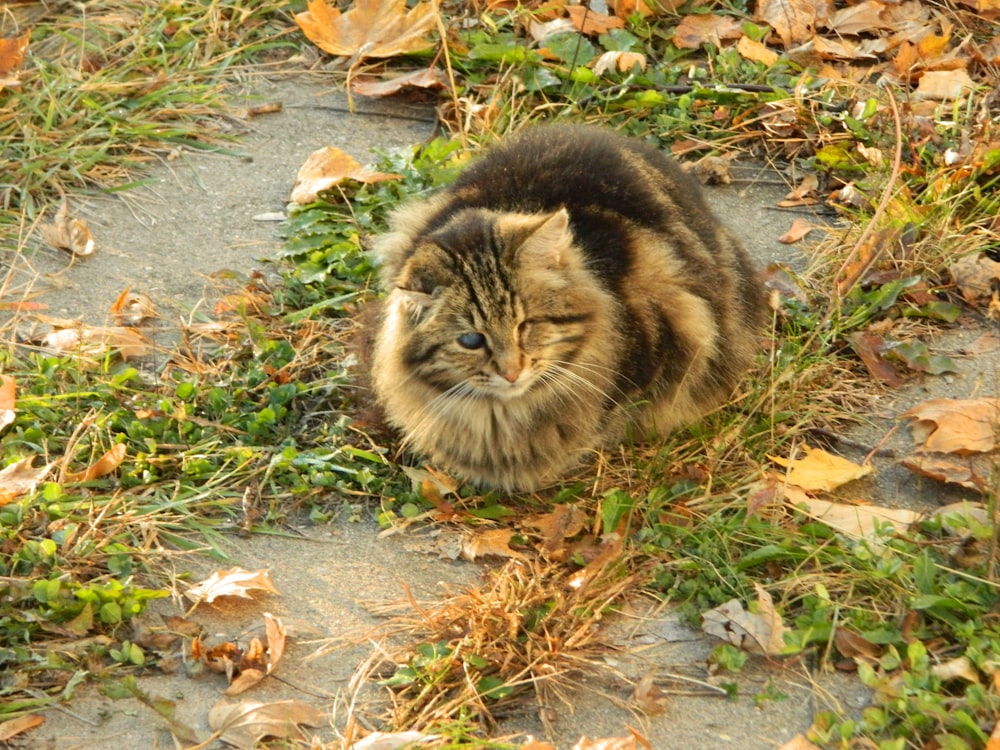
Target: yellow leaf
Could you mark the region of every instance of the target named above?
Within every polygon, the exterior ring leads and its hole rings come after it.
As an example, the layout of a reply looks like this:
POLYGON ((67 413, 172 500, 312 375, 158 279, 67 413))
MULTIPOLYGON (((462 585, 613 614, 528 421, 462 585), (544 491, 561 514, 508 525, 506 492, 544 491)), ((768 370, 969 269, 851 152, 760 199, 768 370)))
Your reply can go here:
POLYGON ((319 193, 348 179, 369 183, 401 178, 401 175, 374 171, 365 168, 342 150, 328 146, 312 153, 300 169, 296 178, 291 197, 293 201, 299 204, 305 204, 315 201, 319 193))
POLYGON ((321 0, 309 0, 306 12, 295 14, 295 20, 306 36, 321 49, 330 54, 341 56, 355 56, 359 59, 368 58, 384 58, 426 50, 434 43, 425 36, 437 23, 438 12, 436 2, 419 3, 408 11, 405 0, 357 0, 353 8, 345 13, 321 0))
POLYGON ((788 483, 806 490, 821 490, 830 491, 853 480, 870 474, 873 470, 872 465, 860 465, 820 449, 803 446, 806 455, 799 459, 788 459, 772 456, 767 456, 779 465, 787 468, 786 479, 788 483))
POLYGON ((855 505, 811 498, 803 492, 794 492, 795 488, 786 488, 786 501, 792 506, 804 511, 809 516, 854 539, 871 538, 875 536, 878 527, 890 524, 901 533, 920 518, 921 514, 908 509, 863 505, 855 505))
POLYGON ((744 35, 738 41, 736 47, 738 53, 744 58, 753 62, 758 62, 768 66, 772 66, 776 64, 780 58, 779 54, 772 50, 762 43, 754 40, 749 37, 744 35))
POLYGON ((16 397, 16 381, 12 376, 6 375, 0 375, 0 430, 12 423, 16 415, 15 409, 16 397))

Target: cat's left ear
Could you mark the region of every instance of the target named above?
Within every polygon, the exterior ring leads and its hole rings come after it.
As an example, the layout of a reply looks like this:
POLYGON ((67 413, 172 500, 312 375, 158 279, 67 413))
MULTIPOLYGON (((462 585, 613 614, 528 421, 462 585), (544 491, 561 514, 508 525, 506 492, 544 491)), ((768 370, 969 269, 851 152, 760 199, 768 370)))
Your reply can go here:
POLYGON ((543 221, 524 241, 517 251, 517 258, 520 263, 552 269, 566 267, 570 259, 573 238, 569 226, 569 215, 565 208, 561 208, 543 221))

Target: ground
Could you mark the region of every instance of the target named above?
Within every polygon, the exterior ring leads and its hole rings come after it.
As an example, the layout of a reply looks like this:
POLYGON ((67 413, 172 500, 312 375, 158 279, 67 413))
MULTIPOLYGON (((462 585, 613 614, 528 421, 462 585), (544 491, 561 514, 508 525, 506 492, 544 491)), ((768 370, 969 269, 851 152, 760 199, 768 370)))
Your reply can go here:
MULTIPOLYGON (((360 99, 352 115, 343 96, 316 80, 291 79, 255 85, 257 101, 282 102, 283 111, 239 122, 238 156, 181 151, 151 168, 149 185, 115 198, 73 201, 74 210, 89 221, 98 247, 92 256, 69 263, 67 255, 44 248, 30 257, 38 300, 49 306, 48 314, 103 324, 109 306, 127 285, 154 298, 168 332, 172 322, 212 302, 214 274, 262 269, 281 245, 277 224, 259 217, 284 211, 295 173, 308 154, 326 144, 337 146, 364 162, 370 150, 409 146, 431 136, 433 112, 360 99)), ((481 576, 482 565, 428 555, 405 533, 381 535, 370 508, 342 510, 331 523, 316 525, 303 521, 271 535, 231 536, 225 564, 197 553, 172 559, 171 566, 198 579, 225 565, 268 569, 279 594, 202 605, 190 615, 210 633, 233 639, 260 630, 264 611, 279 615, 289 626, 291 643, 276 674, 239 698, 224 698, 225 678, 209 673, 191 676, 183 671, 138 679, 143 691, 177 701, 177 719, 208 737, 207 710, 218 701, 300 699, 331 713, 331 725, 315 728, 316 735, 332 741, 342 718, 351 675, 372 649, 366 643, 310 656, 334 639, 357 639, 380 621, 369 605, 440 596, 444 588, 473 584, 481 576)), ((504 720, 500 732, 542 735, 567 750, 581 737, 622 736, 629 724, 648 737, 653 747, 697 750, 774 748, 807 729, 817 708, 861 709, 870 698, 852 675, 811 673, 808 663, 769 663, 759 658, 739 676, 740 697, 734 701, 692 683, 668 692, 665 710, 647 719, 629 711, 631 684, 648 674, 712 681, 704 662, 716 640, 681 624, 670 612, 647 613, 640 602, 608 627, 609 661, 620 677, 592 681, 565 703, 552 705, 553 731, 541 725, 534 710, 504 720), (756 703, 753 696, 770 691, 785 697, 756 703)), ((164 721, 133 698, 114 699, 103 696, 99 685, 86 685, 66 704, 46 713, 46 724, 22 737, 20 748, 61 748, 174 747, 164 721)), ((732 185, 707 188, 713 209, 744 236, 757 264, 800 262, 797 248, 776 242, 794 216, 772 208, 787 191, 789 178, 758 165, 736 163, 732 185)), ((872 423, 851 434, 842 452, 856 459, 879 442, 902 410, 933 392, 963 397, 997 390, 996 361, 956 357, 965 372, 884 396, 872 423)), ((932 507, 943 499, 938 486, 898 468, 890 455, 876 458, 879 472, 868 486, 884 504, 932 507)), ((189 603, 178 595, 156 603, 148 618, 184 614, 189 603)), ((955 353, 979 333, 958 331, 938 339, 935 348, 955 353)), ((893 435, 888 447, 906 447, 909 437, 904 429, 893 435)), ((345 506, 345 499, 331 497, 331 508, 345 506)))

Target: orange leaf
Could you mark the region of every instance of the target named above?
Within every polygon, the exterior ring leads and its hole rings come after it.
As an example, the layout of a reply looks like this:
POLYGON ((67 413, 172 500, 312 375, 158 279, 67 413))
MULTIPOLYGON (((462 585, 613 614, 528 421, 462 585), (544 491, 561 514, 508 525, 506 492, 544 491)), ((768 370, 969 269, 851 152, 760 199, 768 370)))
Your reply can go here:
POLYGON ((610 29, 624 28, 625 24, 623 19, 610 16, 582 5, 567 5, 566 11, 575 28, 581 33, 587 35, 595 35, 606 34, 610 29))
POLYGON ((96 462, 82 472, 69 473, 65 474, 65 480, 71 482, 86 482, 109 474, 119 467, 126 454, 127 449, 124 443, 117 443, 96 462))
POLYGON ((26 714, 13 719, 0 722, 0 740, 5 742, 24 732, 37 727, 43 724, 45 719, 42 715, 36 714, 26 714))
POLYGON ((348 179, 369 183, 401 178, 402 175, 372 171, 364 167, 340 149, 328 146, 312 153, 300 169, 296 178, 291 197, 293 201, 299 204, 305 204, 315 201, 319 193, 348 179))
POLYGON ((345 13, 321 0, 309 0, 306 12, 295 14, 295 20, 306 36, 322 50, 333 55, 363 58, 385 58, 425 50, 434 44, 424 36, 437 24, 438 14, 436 2, 420 3, 408 11, 405 0, 357 0, 353 8, 345 13))
POLYGON ((77 256, 87 256, 93 253, 95 247, 95 243, 87 224, 84 219, 70 218, 68 202, 64 201, 58 210, 52 223, 40 226, 40 231, 44 240, 54 247, 68 251, 77 256))
POLYGON ((509 546, 515 532, 509 529, 491 529, 477 532, 464 543, 462 551, 462 557, 467 560, 472 561, 480 557, 489 555, 526 560, 526 556, 509 546))
POLYGON ((0 37, 0 90, 7 86, 15 87, 20 85, 19 76, 19 70, 22 64, 29 43, 30 31, 27 31, 19 37, 0 37))
POLYGON ((772 50, 762 43, 754 40, 749 37, 744 35, 738 41, 736 47, 738 53, 744 58, 753 62, 758 62, 768 66, 772 66, 776 64, 780 58, 779 54, 772 50))

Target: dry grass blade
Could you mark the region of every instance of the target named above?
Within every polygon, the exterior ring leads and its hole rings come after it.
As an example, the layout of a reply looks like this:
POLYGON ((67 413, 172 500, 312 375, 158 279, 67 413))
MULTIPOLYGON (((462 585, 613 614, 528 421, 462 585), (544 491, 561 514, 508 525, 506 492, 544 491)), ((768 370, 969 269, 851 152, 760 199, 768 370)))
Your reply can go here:
POLYGON ((488 572, 484 583, 431 603, 408 602, 391 606, 391 612, 405 606, 408 611, 394 616, 378 633, 379 638, 403 639, 409 644, 390 656, 396 673, 381 683, 392 688, 392 707, 387 721, 392 728, 429 729, 472 715, 485 729, 495 725, 495 715, 508 709, 513 701, 532 696, 546 721, 556 701, 570 705, 569 691, 580 685, 580 676, 599 672, 615 674, 602 658, 608 650, 596 626, 603 614, 641 586, 647 572, 644 566, 626 554, 608 560, 582 586, 573 582, 580 572, 573 566, 515 560, 488 572))

